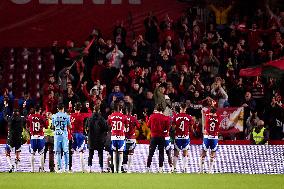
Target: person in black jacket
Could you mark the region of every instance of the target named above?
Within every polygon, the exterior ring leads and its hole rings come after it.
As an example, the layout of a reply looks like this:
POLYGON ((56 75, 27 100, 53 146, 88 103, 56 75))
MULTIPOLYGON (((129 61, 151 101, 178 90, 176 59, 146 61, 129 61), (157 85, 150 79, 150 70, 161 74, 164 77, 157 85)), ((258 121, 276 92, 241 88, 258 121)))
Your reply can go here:
POLYGON ((5 106, 4 112, 4 116, 6 120, 8 123, 8 132, 7 143, 5 147, 5 149, 7 161, 9 165, 9 173, 10 173, 15 170, 16 171, 17 171, 19 162, 20 162, 20 155, 22 142, 22 133, 26 123, 24 116, 21 116, 19 110, 15 109, 11 117, 7 112, 8 107, 8 103, 4 100, 4 108, 5 106), (15 168, 11 161, 11 156, 10 154, 12 150, 12 148, 15 148, 15 156, 16 154, 15 163, 15 168))
POLYGON ((99 111, 99 107, 95 107, 93 112, 92 117, 88 118, 85 125, 88 132, 88 143, 89 153, 88 162, 89 170, 87 171, 91 172, 92 161, 94 153, 94 150, 98 150, 99 162, 102 173, 103 171, 103 152, 106 140, 107 133, 109 129, 109 128, 106 121, 102 116, 99 111))

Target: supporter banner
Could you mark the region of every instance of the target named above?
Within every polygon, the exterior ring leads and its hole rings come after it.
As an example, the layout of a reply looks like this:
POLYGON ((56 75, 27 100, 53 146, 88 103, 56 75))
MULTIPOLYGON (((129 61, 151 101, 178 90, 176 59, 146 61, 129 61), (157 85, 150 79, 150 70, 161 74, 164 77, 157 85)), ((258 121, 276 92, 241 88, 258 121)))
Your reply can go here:
POLYGON ((123 21, 126 28, 130 34, 131 30, 137 33, 143 32, 143 20, 151 10, 159 20, 163 19, 167 13, 173 20, 180 16, 182 11, 186 9, 188 4, 180 2, 176 0, 92 0, 0 0, 0 15, 1 19, 0 26, 0 47, 41 47, 51 45, 53 40, 57 40, 63 42, 70 39, 82 43, 92 31, 95 28, 99 28, 105 36, 112 38, 112 31, 117 21, 123 21))
POLYGON ((226 136, 238 133, 243 131, 244 127, 243 126, 243 122, 244 108, 242 107, 234 107, 230 108, 218 108, 217 112, 220 114, 222 119, 220 125, 220 134, 224 136, 226 136))

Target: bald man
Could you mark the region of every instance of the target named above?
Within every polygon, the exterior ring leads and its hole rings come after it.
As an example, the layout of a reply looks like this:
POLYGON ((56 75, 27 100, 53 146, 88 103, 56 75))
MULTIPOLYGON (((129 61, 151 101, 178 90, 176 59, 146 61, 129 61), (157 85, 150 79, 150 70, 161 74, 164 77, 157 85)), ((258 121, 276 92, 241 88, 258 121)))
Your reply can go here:
POLYGON ((251 137, 252 144, 259 145, 268 144, 269 134, 267 130, 264 126, 264 122, 263 120, 260 120, 257 122, 257 126, 252 130, 251 137))

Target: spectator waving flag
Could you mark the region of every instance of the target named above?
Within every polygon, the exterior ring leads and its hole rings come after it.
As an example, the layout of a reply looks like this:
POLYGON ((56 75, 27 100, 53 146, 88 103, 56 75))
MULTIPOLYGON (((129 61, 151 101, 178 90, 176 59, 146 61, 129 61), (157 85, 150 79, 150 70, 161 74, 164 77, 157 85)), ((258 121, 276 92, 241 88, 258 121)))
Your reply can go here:
POLYGON ((81 62, 82 58, 88 54, 89 52, 90 47, 91 47, 94 42, 96 38, 95 35, 89 43, 88 43, 86 47, 82 47, 80 48, 76 47, 72 48, 69 50, 70 56, 70 58, 74 60, 72 65, 69 67, 73 67, 74 64, 78 62, 81 62))
POLYGON ((283 75, 284 71, 284 56, 282 59, 271 61, 260 66, 256 67, 247 68, 243 69, 240 70, 240 76, 245 77, 263 76, 265 76, 279 78, 283 75))
POLYGON ((278 60, 272 61, 269 62, 263 65, 262 74, 263 76, 267 76, 271 77, 280 78, 284 73, 284 56, 283 58, 278 60))

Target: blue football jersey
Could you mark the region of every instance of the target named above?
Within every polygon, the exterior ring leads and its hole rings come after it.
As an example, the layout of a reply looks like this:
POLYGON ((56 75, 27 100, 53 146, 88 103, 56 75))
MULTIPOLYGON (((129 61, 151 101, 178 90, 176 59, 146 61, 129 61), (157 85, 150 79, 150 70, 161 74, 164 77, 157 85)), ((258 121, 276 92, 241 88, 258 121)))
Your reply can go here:
POLYGON ((68 133, 67 126, 70 125, 70 116, 65 113, 59 112, 55 114, 52 117, 52 125, 54 126, 55 130, 55 135, 64 135, 68 136, 68 133))

